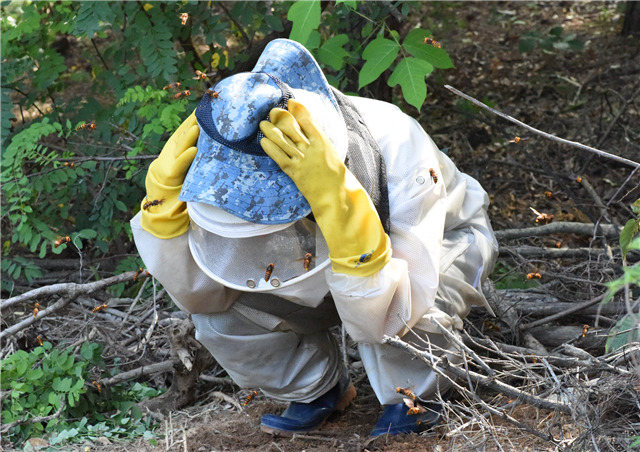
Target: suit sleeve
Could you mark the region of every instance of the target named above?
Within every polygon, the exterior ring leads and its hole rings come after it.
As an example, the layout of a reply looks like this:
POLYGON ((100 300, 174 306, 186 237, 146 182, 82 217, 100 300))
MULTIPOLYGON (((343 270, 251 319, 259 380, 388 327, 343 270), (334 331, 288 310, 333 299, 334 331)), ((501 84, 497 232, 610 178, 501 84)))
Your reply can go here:
POLYGON ((437 147, 417 122, 392 105, 376 101, 361 99, 357 104, 384 156, 387 172, 391 226, 390 236, 392 247, 392 260, 378 272, 368 277, 359 277, 334 273, 327 270, 327 280, 341 318, 350 336, 359 343, 380 343, 385 335, 393 336, 406 334, 407 328, 413 326, 433 307, 438 287, 440 260, 446 211, 446 190, 440 174, 437 147))

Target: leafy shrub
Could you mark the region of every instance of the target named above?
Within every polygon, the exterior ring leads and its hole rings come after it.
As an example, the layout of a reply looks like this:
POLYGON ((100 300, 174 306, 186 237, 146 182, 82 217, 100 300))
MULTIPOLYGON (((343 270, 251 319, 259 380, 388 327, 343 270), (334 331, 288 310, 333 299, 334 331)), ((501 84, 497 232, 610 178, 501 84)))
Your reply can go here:
MULTIPOLYGON (((633 296, 632 287, 640 288, 640 262, 628 267, 626 260, 628 252, 632 250, 640 250, 640 198, 633 203, 631 207, 637 218, 629 219, 621 232, 619 241, 623 259, 623 275, 619 278, 608 283, 608 291, 603 303, 607 303, 613 298, 615 294, 622 290, 626 291, 625 296, 629 297, 633 296)), ((612 328, 606 342, 605 347, 608 352, 613 351, 630 343, 640 340, 640 313, 629 312, 620 318, 612 328)), ((636 291, 635 296, 640 297, 640 291, 636 291)))
POLYGON ((138 401, 158 395, 159 391, 137 383, 130 387, 123 385, 103 389, 96 383, 106 371, 101 355, 102 346, 95 343, 82 343, 79 356, 73 353, 73 348, 54 347, 48 342, 44 342, 30 352, 19 350, 0 361, 0 369, 2 373, 1 390, 7 393, 2 401, 2 417, 4 425, 21 421, 8 432, 8 438, 16 445, 33 436, 49 435, 52 439, 50 443, 55 444, 86 438, 135 436, 144 434, 150 427, 142 418, 142 413, 134 404, 138 401), (34 418, 52 416, 61 409, 61 413, 45 422, 29 422, 34 418))
POLYGON ((1 157, 3 260, 3 272, 13 280, 23 276, 30 282, 39 276, 36 259, 71 251, 98 256, 135 253, 128 221, 139 209, 139 201, 144 197, 144 179, 149 162, 159 153, 167 137, 194 107, 209 84, 236 71, 249 57, 251 45, 268 37, 288 35, 306 45, 320 63, 334 86, 351 92, 367 88, 375 79, 388 77, 388 86, 400 85, 405 101, 419 109, 426 97, 425 76, 435 69, 453 66, 445 51, 423 43, 430 31, 417 29, 402 37, 398 27, 388 26, 391 7, 406 15, 421 4, 409 2, 287 2, 235 2, 230 10, 221 2, 78 2, 66 1, 2 2, 0 23, 3 69, 0 75, 2 88, 1 157), (54 244, 59 236, 71 236, 72 242, 58 246, 54 244), (187 89, 191 95, 175 100, 174 94, 187 89), (210 75, 208 79, 193 77, 196 69, 210 75), (177 90, 162 88, 177 81, 183 85, 177 90))
POLYGON ((528 32, 523 34, 519 41, 519 51, 522 53, 530 52, 539 47, 541 49, 548 52, 571 50, 577 51, 584 49, 584 41, 577 39, 576 34, 563 34, 563 26, 558 26, 553 28, 545 35, 537 31, 528 32))

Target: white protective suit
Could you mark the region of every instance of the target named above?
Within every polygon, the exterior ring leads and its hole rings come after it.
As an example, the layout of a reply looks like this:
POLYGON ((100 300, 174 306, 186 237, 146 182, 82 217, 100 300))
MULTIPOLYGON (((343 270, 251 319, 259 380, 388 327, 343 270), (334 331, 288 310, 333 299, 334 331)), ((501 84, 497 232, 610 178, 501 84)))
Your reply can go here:
POLYGON ((414 337, 415 333, 446 350, 455 350, 429 320, 434 319, 452 331, 462 328, 462 321, 473 305, 487 305, 480 291, 481 282, 492 270, 497 250, 497 243, 487 216, 488 196, 477 181, 459 171, 447 156, 440 151, 418 123, 390 103, 351 96, 380 148, 386 164, 393 254, 391 261, 376 274, 364 277, 333 273, 330 267, 305 280, 301 287, 289 286, 265 293, 245 292, 225 288, 205 275, 196 264, 190 252, 187 233, 172 239, 158 239, 140 227, 140 213, 130 221, 140 255, 151 274, 160 281, 178 306, 192 315, 198 338, 240 387, 261 389, 265 393, 279 400, 309 402, 323 394, 335 385, 344 371, 338 346, 328 328, 342 321, 348 333, 358 344, 363 363, 375 393, 382 404, 401 403, 402 395, 396 392, 396 387, 409 387, 417 395, 426 399, 448 388, 447 382, 437 377, 425 364, 396 348, 381 344, 384 335, 399 336, 424 348, 424 343, 414 337), (431 176, 430 169, 436 170, 436 179, 431 176))

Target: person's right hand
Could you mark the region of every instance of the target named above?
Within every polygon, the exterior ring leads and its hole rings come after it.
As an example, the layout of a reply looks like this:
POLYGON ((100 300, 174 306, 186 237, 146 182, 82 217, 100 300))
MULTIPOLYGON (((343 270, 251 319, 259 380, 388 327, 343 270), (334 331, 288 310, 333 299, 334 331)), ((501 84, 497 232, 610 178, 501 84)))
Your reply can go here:
POLYGON ((167 239, 179 236, 188 231, 189 219, 186 209, 186 204, 178 199, 181 188, 190 166, 194 159, 197 152, 196 144, 199 136, 199 129, 193 112, 171 136, 156 159, 150 165, 145 182, 147 195, 141 204, 142 215, 141 222, 142 228, 159 238, 167 239))

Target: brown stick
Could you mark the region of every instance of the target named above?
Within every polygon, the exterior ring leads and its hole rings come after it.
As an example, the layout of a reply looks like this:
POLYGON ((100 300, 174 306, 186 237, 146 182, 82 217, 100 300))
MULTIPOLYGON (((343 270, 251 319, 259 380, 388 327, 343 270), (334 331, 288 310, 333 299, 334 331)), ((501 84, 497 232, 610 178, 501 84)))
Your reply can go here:
POLYGON ((528 359, 537 359, 544 358, 550 363, 559 367, 567 368, 580 367, 578 366, 587 367, 593 365, 593 361, 582 359, 572 356, 566 356, 556 352, 541 353, 537 350, 531 348, 516 346, 499 342, 486 338, 471 337, 467 334, 464 339, 467 345, 498 354, 506 359, 514 359, 506 354, 516 355, 516 358, 521 359, 524 357, 528 359))
POLYGON ((36 322, 67 305, 75 297, 64 297, 45 309, 40 309, 36 316, 30 315, 24 320, 0 332, 0 341, 4 340, 6 337, 11 336, 24 329, 36 322))
POLYGON ((523 324, 518 327, 522 330, 527 330, 536 326, 551 322, 558 319, 587 308, 601 302, 605 298, 606 294, 604 294, 592 299, 587 301, 583 303, 579 304, 574 307, 567 309, 563 311, 529 323, 523 324))
POLYGON ((469 370, 464 370, 450 364, 447 358, 437 358, 414 347, 398 338, 393 338, 388 336, 384 336, 383 343, 402 349, 426 363, 431 368, 438 368, 442 371, 450 374, 460 379, 469 380, 474 383, 491 389, 526 403, 548 410, 559 411, 566 414, 571 414, 571 407, 565 404, 552 402, 527 393, 511 386, 469 370))
POLYGON ((561 233, 570 233, 591 236, 598 227, 598 231, 608 238, 618 238, 620 231, 615 225, 595 225, 591 223, 567 222, 559 222, 557 223, 552 223, 535 227, 494 231, 498 240, 504 240, 528 237, 538 237, 543 235, 547 235, 561 233))
POLYGON ((106 386, 112 386, 116 384, 136 378, 150 375, 163 372, 173 371, 175 365, 180 363, 178 359, 172 359, 149 365, 118 374, 111 378, 100 380, 100 383, 106 386))
POLYGON ((28 419, 23 419, 17 420, 9 424, 2 424, 2 427, 0 429, 0 433, 5 433, 15 426, 22 424, 32 424, 40 422, 47 422, 53 419, 58 417, 62 412, 66 404, 64 398, 60 397, 60 406, 54 414, 46 416, 35 417, 28 419))
MULTIPOLYGON (((554 259, 582 259, 594 258, 601 255, 608 254, 607 250, 599 248, 589 248, 585 247, 579 248, 552 248, 528 246, 514 247, 502 245, 499 251, 499 256, 509 256, 518 255, 522 257, 545 259, 543 258, 554 259)), ((619 250, 612 250, 614 255, 620 255, 619 250)))
POLYGON ((66 294, 73 299, 80 295, 87 294, 124 281, 132 280, 137 272, 131 271, 101 280, 85 284, 67 283, 63 283, 51 285, 35 289, 20 295, 4 300, 0 305, 0 310, 5 309, 15 304, 44 296, 66 294))
MULTIPOLYGON (((529 316, 540 317, 562 313, 577 306, 575 302, 561 302, 555 297, 543 294, 523 291, 505 290, 499 291, 504 303, 509 305, 511 310, 516 310, 521 316, 529 316)), ((592 317, 598 315, 618 315, 625 312, 626 308, 624 302, 618 301, 613 301, 601 306, 583 308, 578 315, 581 317, 592 317)))
POLYGON ((640 167, 640 163, 628 159, 576 142, 560 138, 548 133, 542 131, 526 124, 508 115, 490 107, 470 96, 454 88, 449 85, 445 85, 445 88, 451 91, 455 94, 492 113, 518 125, 532 132, 554 141, 572 146, 595 153, 599 155, 633 167, 640 167))

